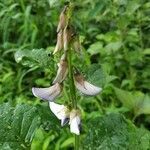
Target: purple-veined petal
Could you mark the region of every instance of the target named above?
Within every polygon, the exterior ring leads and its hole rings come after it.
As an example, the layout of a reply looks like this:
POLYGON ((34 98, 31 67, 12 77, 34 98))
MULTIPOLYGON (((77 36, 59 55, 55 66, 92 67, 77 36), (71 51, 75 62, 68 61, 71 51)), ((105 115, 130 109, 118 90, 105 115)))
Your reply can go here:
POLYGON ((54 85, 47 88, 38 88, 34 87, 32 88, 32 92, 34 96, 39 98, 43 100, 54 101, 56 97, 58 97, 60 94, 62 90, 62 88, 60 84, 58 83, 54 84, 54 85))
POLYGON ((101 92, 102 88, 96 86, 84 80, 85 79, 81 76, 83 75, 77 74, 79 75, 75 75, 75 85, 78 90, 82 93, 86 95, 93 96, 99 94, 101 92))

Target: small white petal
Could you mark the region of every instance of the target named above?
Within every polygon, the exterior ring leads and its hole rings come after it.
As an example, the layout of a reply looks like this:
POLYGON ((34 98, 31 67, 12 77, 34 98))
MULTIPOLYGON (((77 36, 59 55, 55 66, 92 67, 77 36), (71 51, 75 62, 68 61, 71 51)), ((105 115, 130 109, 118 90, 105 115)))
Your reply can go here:
POLYGON ((69 125, 70 123, 70 129, 71 133, 74 133, 78 135, 80 134, 80 125, 81 121, 78 113, 80 113, 78 111, 74 110, 72 112, 71 110, 70 116, 70 120, 69 125))
POLYGON ((71 133, 74 133, 78 135, 80 134, 80 119, 77 115, 76 117, 74 117, 70 123, 70 129, 71 133))
POLYGON ((34 96, 42 99, 43 100, 54 101, 56 97, 58 97, 60 94, 62 90, 62 88, 60 84, 57 83, 52 86, 47 88, 38 88, 34 87, 32 88, 32 92, 34 96))
POLYGON ((82 93, 86 95, 92 96, 96 95, 101 92, 102 88, 96 86, 86 81, 84 81, 83 77, 80 75, 76 75, 79 77, 76 78, 75 76, 75 85, 78 90, 82 93))
POLYGON ((57 104, 53 102, 49 102, 49 106, 51 110, 58 119, 61 120, 61 125, 64 126, 69 120, 69 111, 67 107, 63 105, 57 104))

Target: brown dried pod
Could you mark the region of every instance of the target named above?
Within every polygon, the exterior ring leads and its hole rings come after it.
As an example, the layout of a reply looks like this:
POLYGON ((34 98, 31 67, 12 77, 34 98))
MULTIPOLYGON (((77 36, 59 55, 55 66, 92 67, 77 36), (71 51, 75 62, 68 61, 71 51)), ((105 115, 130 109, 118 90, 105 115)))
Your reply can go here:
POLYGON ((61 13, 59 17, 59 21, 57 29, 57 33, 61 31, 59 30, 63 30, 67 24, 67 17, 68 5, 66 5, 61 13))
POLYGON ((71 44, 71 40, 72 40, 75 33, 74 28, 73 27, 68 25, 68 26, 65 27, 63 35, 64 49, 66 52, 68 50, 69 46, 70 42, 71 44))

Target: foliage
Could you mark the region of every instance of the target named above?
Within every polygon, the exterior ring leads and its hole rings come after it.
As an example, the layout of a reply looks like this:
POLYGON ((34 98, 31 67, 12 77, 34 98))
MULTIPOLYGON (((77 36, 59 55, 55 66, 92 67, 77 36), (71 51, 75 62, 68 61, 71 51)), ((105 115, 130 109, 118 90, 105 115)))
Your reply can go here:
MULTIPOLYGON (((149 39, 150 21, 149 15, 150 11, 150 2, 146 0, 97 0, 93 1, 89 0, 76 0, 74 3, 73 22, 80 34, 80 40, 82 44, 82 53, 78 56, 82 60, 73 60, 83 73, 88 81, 103 88, 102 94, 94 98, 90 97, 79 98, 79 92, 77 96, 79 103, 78 107, 82 110, 83 130, 80 140, 85 142, 80 145, 86 150, 88 146, 93 148, 110 149, 110 145, 115 149, 139 149, 144 150, 150 147, 149 143, 150 107, 150 101, 149 96, 150 84, 149 80, 150 76, 150 43, 149 39), (120 113, 117 116, 114 112, 120 113)), ((59 14, 66 1, 51 0, 37 1, 22 0, 18 1, 10 0, 0 0, 0 61, 0 134, 1 136, 0 149, 32 149, 69 149, 73 148, 73 137, 68 131, 68 126, 64 129, 60 129, 54 117, 45 103, 41 103, 32 96, 31 89, 35 85, 44 87, 49 86, 55 76, 57 68, 54 62, 57 62, 58 55, 54 57, 52 54, 56 40, 56 26, 58 22, 59 14)), ((66 94, 58 101, 63 102, 68 98, 66 94)), ((66 93, 69 91, 62 91, 66 93)))
POLYGON ((123 116, 118 114, 110 114, 105 116, 96 118, 90 121, 92 122, 88 123, 88 130, 85 140, 84 138, 83 149, 92 150, 98 150, 109 149, 113 150, 118 149, 124 150, 129 149, 143 150, 147 150, 150 146, 150 140, 149 142, 150 134, 150 133, 143 129, 139 129, 134 126, 133 125, 130 121, 125 120, 123 116))

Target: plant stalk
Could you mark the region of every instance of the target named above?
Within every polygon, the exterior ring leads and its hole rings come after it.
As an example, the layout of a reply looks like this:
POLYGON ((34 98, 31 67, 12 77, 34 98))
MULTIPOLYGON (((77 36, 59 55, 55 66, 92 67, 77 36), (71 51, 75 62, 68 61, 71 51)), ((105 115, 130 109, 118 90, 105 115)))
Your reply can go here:
MULTIPOLYGON (((73 70, 72 59, 72 52, 71 48, 69 48, 67 57, 68 63, 69 80, 70 93, 70 97, 72 105, 73 110, 74 109, 77 109, 76 92, 76 90, 74 82, 73 70)), ((75 135, 74 138, 75 136, 74 148, 75 150, 79 150, 79 136, 75 135)), ((68 14, 68 22, 70 18, 71 18, 72 14, 73 5, 72 4, 70 0, 70 10, 68 14)))
POLYGON ((72 49, 68 50, 68 66, 69 76, 69 80, 70 94, 70 98, 72 103, 72 107, 75 109, 77 109, 76 95, 76 91, 74 81, 73 73, 72 58, 72 50, 70 50, 72 49))
MULTIPOLYGON (((68 64, 69 76, 69 80, 70 94, 70 98, 72 103, 72 107, 73 109, 77 109, 76 93, 76 91, 74 81, 73 72, 72 57, 72 51, 70 48, 68 51, 68 64)), ((75 135, 75 144, 74 142, 75 146, 75 150, 79 150, 79 136, 77 135, 75 135)))

